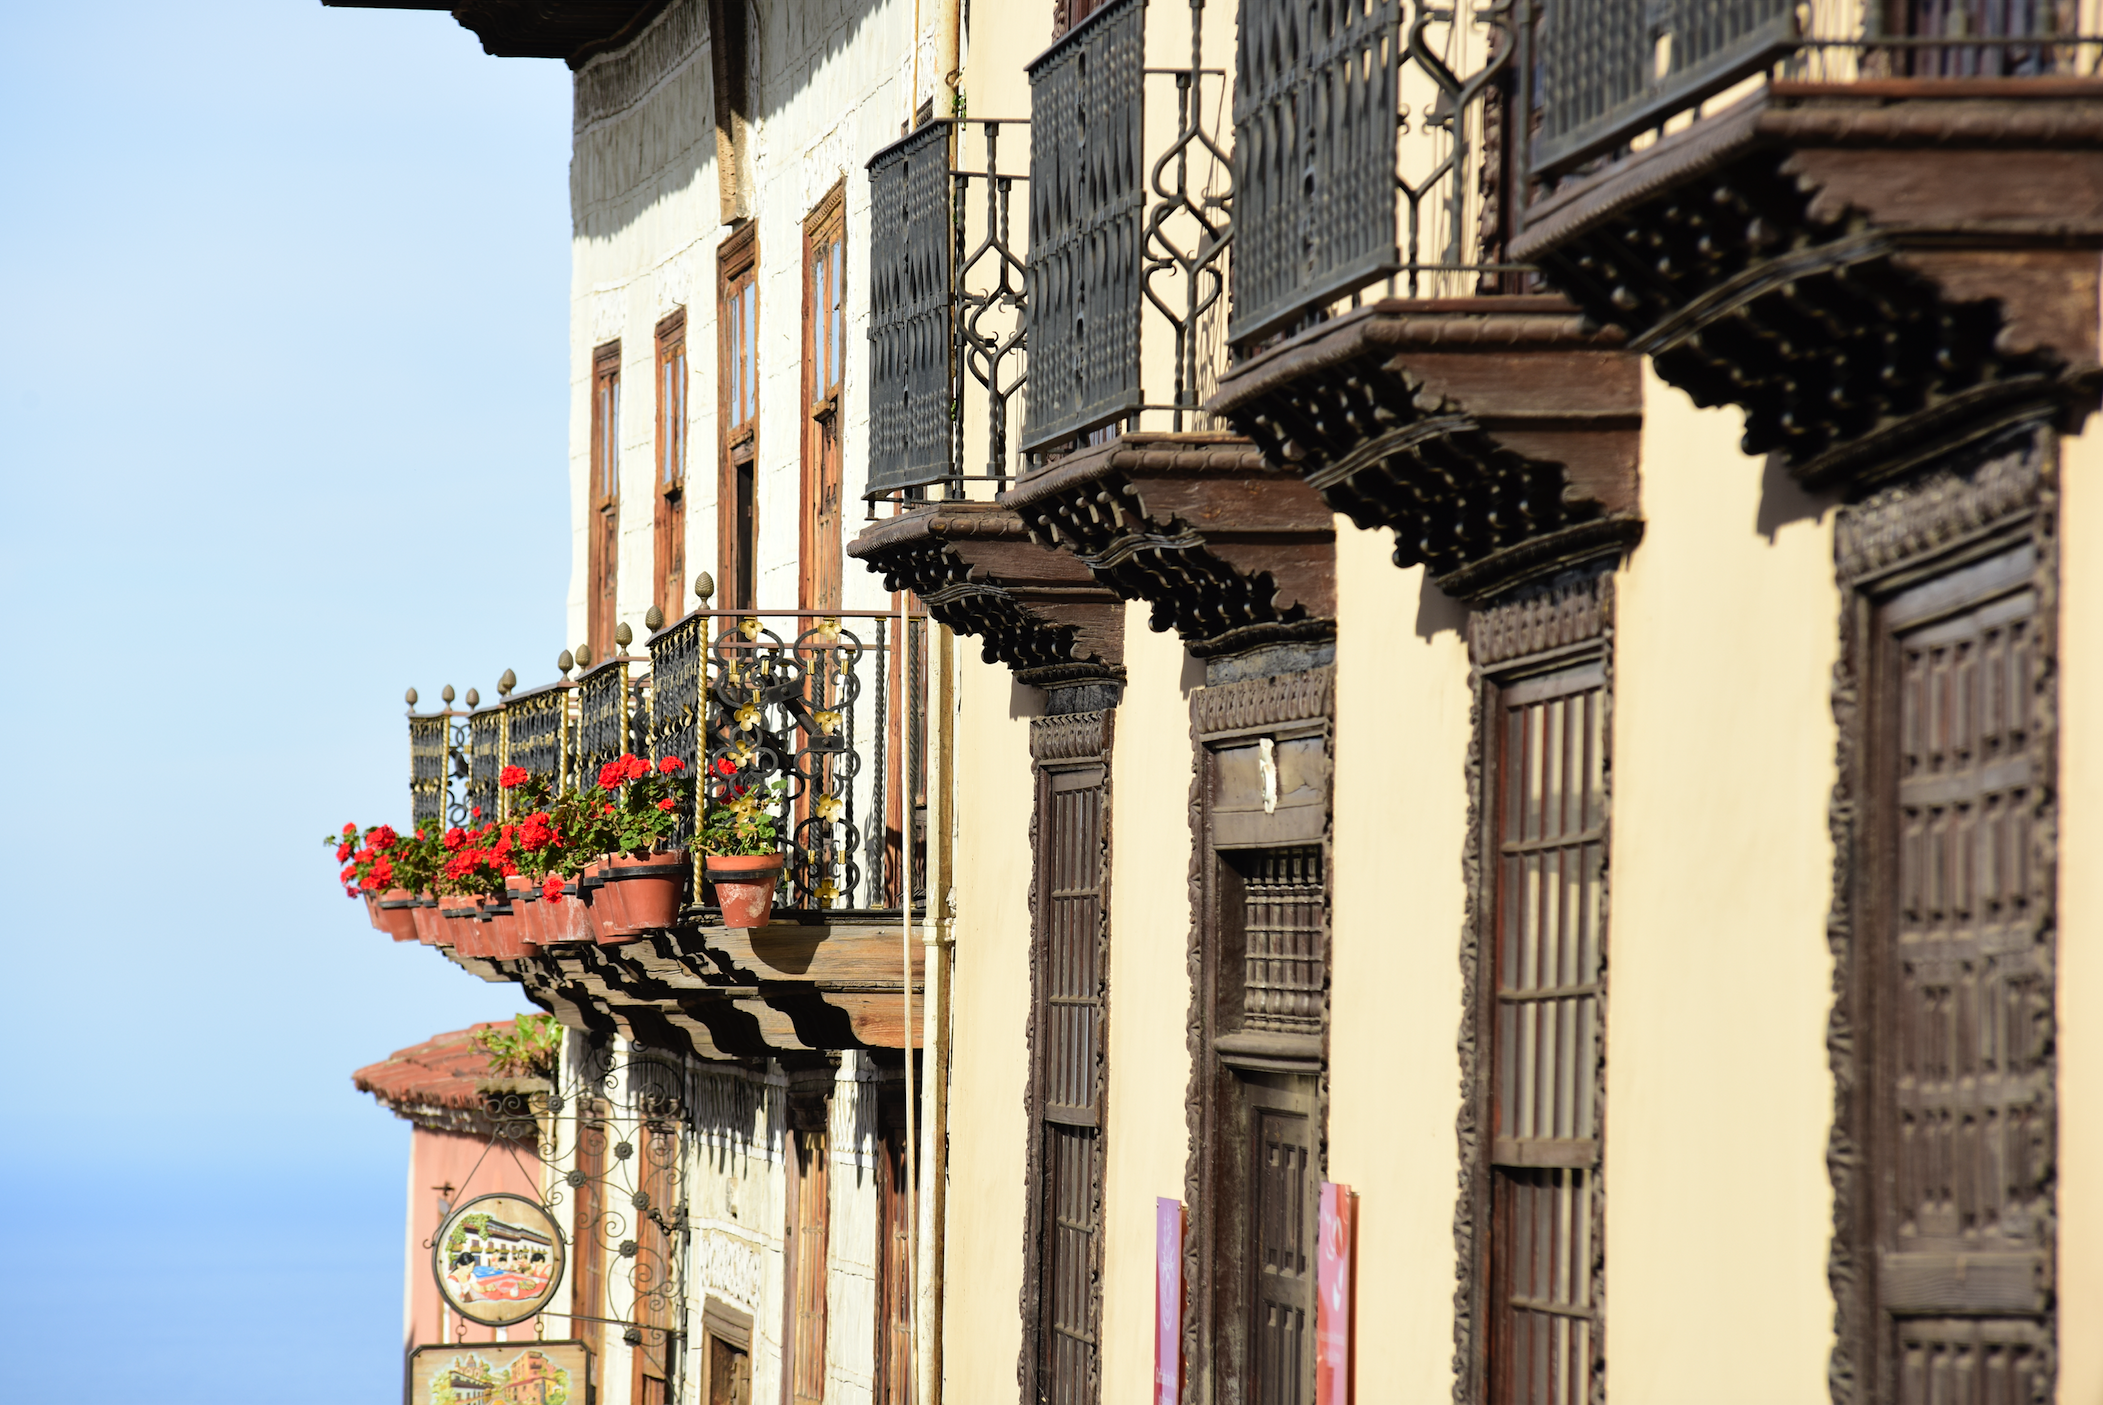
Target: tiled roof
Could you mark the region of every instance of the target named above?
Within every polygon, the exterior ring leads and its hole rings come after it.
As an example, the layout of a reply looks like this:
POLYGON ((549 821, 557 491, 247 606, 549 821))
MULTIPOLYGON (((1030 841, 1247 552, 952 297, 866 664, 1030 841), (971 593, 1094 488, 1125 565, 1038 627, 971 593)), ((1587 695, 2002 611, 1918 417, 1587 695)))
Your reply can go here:
POLYGON ((404 1118, 436 1130, 472 1130, 484 1119, 484 1100, 476 1085, 490 1078, 489 1055, 472 1041, 475 1034, 483 1029, 515 1030, 515 1019, 501 1022, 476 1024, 467 1029, 438 1035, 420 1044, 396 1051, 387 1059, 358 1069, 353 1075, 353 1084, 404 1118))

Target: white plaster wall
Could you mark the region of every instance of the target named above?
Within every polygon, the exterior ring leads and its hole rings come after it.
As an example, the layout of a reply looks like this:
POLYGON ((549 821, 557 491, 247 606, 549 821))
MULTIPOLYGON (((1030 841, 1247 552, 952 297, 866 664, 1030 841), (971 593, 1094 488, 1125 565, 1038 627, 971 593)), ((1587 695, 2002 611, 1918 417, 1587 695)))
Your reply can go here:
POLYGON ((1701 1405, 1824 1400, 1833 1308, 1825 1273, 1833 1210, 1824 1157, 1834 1095, 1824 1046, 1833 972, 1824 930, 1833 874, 1827 815, 1837 738, 1829 701, 1840 605, 1832 564, 1831 512, 1803 498, 1786 476, 1738 452, 1743 416, 1737 410, 1699 410, 1645 366, 1642 465, 1646 536, 1619 577, 1615 640, 1605 1107, 1607 1392, 1616 1405, 1690 1405, 1689 1382, 1702 1381, 1701 1405))
MULTIPOLYGON (((580 95, 591 79, 690 25, 695 43, 663 61, 634 101, 614 111, 589 111, 580 99, 572 166, 571 458, 573 550, 567 634, 571 644, 584 637, 592 350, 617 337, 622 342, 620 616, 641 637, 652 594, 655 451, 655 325, 673 308, 687 308, 690 424, 686 536, 688 610, 692 577, 705 570, 717 575, 717 249, 730 230, 721 223, 709 57, 704 4, 678 0, 630 48, 590 60, 578 75, 580 95)), ((755 5, 749 47, 754 118, 750 151, 759 258, 759 593, 763 607, 796 608, 801 484, 802 228, 805 217, 835 185, 844 183, 848 223, 847 346, 843 448, 846 535, 861 529, 859 499, 866 483, 868 246, 867 156, 899 135, 904 109, 900 59, 910 57, 913 8, 907 0, 763 2, 755 5)), ((844 573, 845 608, 881 608, 888 599, 871 573, 851 568, 844 573)))

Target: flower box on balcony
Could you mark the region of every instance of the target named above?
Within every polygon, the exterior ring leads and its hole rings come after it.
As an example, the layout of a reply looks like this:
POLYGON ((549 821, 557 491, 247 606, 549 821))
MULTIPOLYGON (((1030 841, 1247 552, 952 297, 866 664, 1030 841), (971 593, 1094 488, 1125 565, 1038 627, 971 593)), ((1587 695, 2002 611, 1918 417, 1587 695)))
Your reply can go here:
POLYGON ((377 895, 370 893, 365 895, 371 922, 375 929, 386 932, 397 942, 417 940, 414 912, 417 896, 404 889, 396 888, 377 895))

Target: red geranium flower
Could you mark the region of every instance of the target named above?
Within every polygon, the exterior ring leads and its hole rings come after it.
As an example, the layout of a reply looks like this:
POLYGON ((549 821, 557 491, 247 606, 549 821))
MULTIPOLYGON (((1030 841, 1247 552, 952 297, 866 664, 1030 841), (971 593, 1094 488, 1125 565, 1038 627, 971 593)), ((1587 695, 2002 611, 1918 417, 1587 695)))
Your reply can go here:
POLYGON ((718 758, 714 765, 715 770, 721 775, 730 776, 736 774, 736 769, 727 756, 718 758))
POLYGON ((638 779, 648 776, 651 770, 650 764, 646 759, 632 755, 622 757, 621 761, 626 779, 638 779))
POLYGON ((471 808, 471 818, 478 820, 482 819, 483 812, 481 807, 477 806, 471 808))
POLYGON ((604 813, 610 815, 615 812, 615 807, 613 804, 609 803, 604 806, 604 813))
POLYGON ((370 846, 375 852, 384 852, 392 848, 399 838, 398 833, 390 826, 383 824, 375 829, 368 837, 370 846))
POLYGON ((663 811, 673 811, 676 807, 676 803, 674 799, 668 797, 657 802, 657 808, 663 811))
POLYGON ((552 902, 557 900, 563 896, 564 883, 561 877, 551 873, 546 878, 542 888, 542 900, 552 902))
POLYGON ((442 842, 445 849, 449 852, 458 852, 466 842, 467 836, 462 828, 455 826, 446 830, 442 842))
POLYGON ((347 837, 353 837, 357 834, 356 826, 348 822, 342 829, 341 833, 347 837))
POLYGON ((371 871, 371 876, 375 881, 376 887, 384 889, 392 886, 393 868, 389 860, 381 858, 374 865, 371 871))
POLYGON ((352 845, 346 841, 337 846, 335 854, 336 860, 340 863, 350 860, 353 851, 352 845))
POLYGON ((678 756, 666 756, 659 761, 658 770, 664 774, 672 774, 684 769, 684 762, 678 756))
POLYGON ((620 761, 616 760, 604 764, 598 774, 598 784, 601 789, 610 790, 618 788, 624 778, 624 769, 620 761))
POLYGON ((513 765, 507 765, 500 771, 499 784, 502 789, 512 789, 524 784, 530 778, 528 773, 524 768, 513 765))

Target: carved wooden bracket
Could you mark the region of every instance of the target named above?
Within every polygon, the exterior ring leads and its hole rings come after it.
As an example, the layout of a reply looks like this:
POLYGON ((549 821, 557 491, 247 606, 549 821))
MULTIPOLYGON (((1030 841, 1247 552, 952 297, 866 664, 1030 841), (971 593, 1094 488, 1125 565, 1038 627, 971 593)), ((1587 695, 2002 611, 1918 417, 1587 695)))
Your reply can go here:
POLYGON ((2097 403, 2099 251, 2103 251, 2103 89, 2091 82, 2022 79, 1906 80, 1829 84, 1775 82, 1741 104, 1535 202, 1511 256, 1535 262, 1591 316, 1627 330, 1630 349, 1653 357, 1659 374, 1704 405, 1737 404, 1747 411, 1746 452, 1780 451, 1806 484, 1864 490, 2048 408, 2070 429, 2097 403))
MULTIPOLYGON (((711 1059, 787 1059, 834 1049, 918 1047, 920 1029, 905 1027, 898 924, 876 920, 811 926, 781 923, 753 932, 687 924, 614 947, 563 944, 522 959, 498 961, 446 953, 458 964, 491 982, 517 982, 528 996, 575 1027, 611 1032, 711 1059)), ((917 1003, 924 976, 923 955, 915 944, 910 982, 917 1003)))
POLYGON ((1637 465, 1641 422, 1640 366, 1617 331, 1589 328, 1577 307, 1557 297, 1515 297, 1378 301, 1296 337, 1229 371, 1210 407, 1242 429, 1273 460, 1291 467, 1362 528, 1393 528, 1397 566, 1423 564, 1448 595, 1482 600, 1639 538, 1637 465))
POLYGON ((1039 545, 1069 554, 1121 597, 1151 602, 1153 629, 1174 630, 1198 656, 1222 655, 1268 643, 1330 637, 1334 626, 1334 525, 1331 511, 1299 477, 1267 462, 1258 447, 1239 435, 1207 433, 1130 433, 1061 457, 1001 496, 1039 545))
POLYGON ((938 622, 981 641, 984 660, 1008 665, 1023 682, 1035 685, 1122 680, 1123 611, 1120 597, 1071 556, 1043 551, 1032 542, 1018 514, 989 502, 945 502, 879 522, 865 529, 846 550, 882 575, 888 590, 914 592, 938 622))

